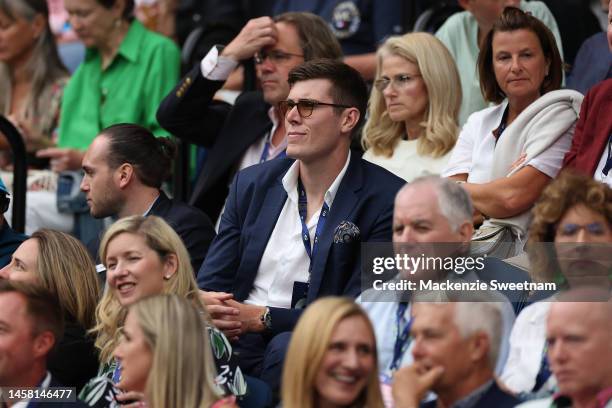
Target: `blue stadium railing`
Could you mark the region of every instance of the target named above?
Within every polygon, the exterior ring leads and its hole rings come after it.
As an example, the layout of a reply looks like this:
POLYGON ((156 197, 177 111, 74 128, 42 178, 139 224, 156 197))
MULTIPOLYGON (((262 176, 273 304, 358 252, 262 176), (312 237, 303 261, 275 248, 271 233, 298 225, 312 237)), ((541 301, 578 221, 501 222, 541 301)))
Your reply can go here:
POLYGON ((4 134, 7 139, 13 154, 13 178, 12 201, 12 229, 18 232, 24 232, 25 226, 26 183, 27 177, 26 148, 22 136, 12 123, 0 114, 0 133, 4 134))

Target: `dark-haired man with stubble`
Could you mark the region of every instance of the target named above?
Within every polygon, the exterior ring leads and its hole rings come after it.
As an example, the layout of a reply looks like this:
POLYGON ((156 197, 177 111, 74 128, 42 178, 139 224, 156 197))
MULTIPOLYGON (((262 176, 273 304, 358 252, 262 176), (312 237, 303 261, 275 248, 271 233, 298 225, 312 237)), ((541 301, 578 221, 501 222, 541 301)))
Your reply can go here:
MULTIPOLYGON (((168 178, 176 149, 174 143, 168 138, 157 138, 148 130, 135 124, 117 124, 104 129, 93 141, 86 152, 82 164, 84 175, 80 189, 85 192, 91 215, 96 218, 114 217, 119 218, 134 215, 155 215, 164 219, 180 236, 188 250, 194 271, 198 270, 204 259, 215 234, 211 221, 203 212, 187 204, 170 199, 161 189, 162 183, 168 178)), ((98 239, 88 245, 89 250, 97 259, 98 239)))
POLYGON ((314 60, 296 67, 289 74, 290 91, 287 99, 278 105, 287 133, 287 158, 275 160, 243 170, 236 175, 222 216, 218 235, 198 275, 199 287, 209 292, 204 296, 214 323, 238 342, 235 348, 240 357, 239 365, 248 373, 255 375, 262 371, 262 378, 273 384, 278 378, 268 375, 269 364, 282 364, 282 350, 304 307, 320 297, 330 295, 357 296, 360 292, 361 242, 390 241, 393 199, 404 181, 380 167, 351 154, 349 148, 352 134, 364 118, 368 94, 366 85, 358 72, 344 63, 333 60, 314 60), (277 360, 268 360, 273 355, 277 360))

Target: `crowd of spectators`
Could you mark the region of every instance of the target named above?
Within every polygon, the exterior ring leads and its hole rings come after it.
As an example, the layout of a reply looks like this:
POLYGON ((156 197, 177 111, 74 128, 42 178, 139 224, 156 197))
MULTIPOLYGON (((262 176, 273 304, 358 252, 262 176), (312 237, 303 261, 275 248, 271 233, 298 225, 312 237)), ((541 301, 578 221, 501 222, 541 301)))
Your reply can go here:
POLYGON ((0 405, 20 407, 45 406, 62 389, 70 392, 54 406, 252 408, 362 407, 367 408, 612 407, 612 1, 550 2, 533 0, 459 0, 452 2, 331 0, 312 2, 293 0, 240 1, 136 0, 0 0, 0 111, 23 137, 28 163, 27 174, 14 175, 11 146, 0 132, 0 405), (18 175, 27 179, 25 232, 11 229, 11 192, 18 175), (562 10, 589 17, 570 37, 562 10), (190 182, 177 179, 178 165, 189 169, 190 182), (69 42, 85 49, 82 58, 64 46, 69 42), (606 27, 592 36, 592 23, 604 19, 606 27), (186 193, 172 184, 191 184, 186 193))

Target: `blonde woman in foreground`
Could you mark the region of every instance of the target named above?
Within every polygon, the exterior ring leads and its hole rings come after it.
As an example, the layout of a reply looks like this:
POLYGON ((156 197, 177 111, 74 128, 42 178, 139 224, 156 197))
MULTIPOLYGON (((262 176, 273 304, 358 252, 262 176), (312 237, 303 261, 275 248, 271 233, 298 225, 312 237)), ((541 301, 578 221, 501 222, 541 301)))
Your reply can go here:
POLYGON ((236 407, 232 399, 219 400, 213 382, 214 364, 208 339, 205 333, 206 328, 200 312, 189 300, 175 295, 161 295, 143 299, 131 305, 121 332, 122 336, 114 352, 114 356, 124 368, 118 386, 126 390, 144 393, 144 400, 147 406, 152 408, 171 407, 217 408, 226 407, 236 407))
POLYGON ((293 334, 285 360, 282 382, 282 405, 286 408, 305 408, 352 407, 383 408, 378 377, 376 343, 372 326, 365 312, 349 298, 327 297, 316 301, 308 307, 298 322, 293 334))

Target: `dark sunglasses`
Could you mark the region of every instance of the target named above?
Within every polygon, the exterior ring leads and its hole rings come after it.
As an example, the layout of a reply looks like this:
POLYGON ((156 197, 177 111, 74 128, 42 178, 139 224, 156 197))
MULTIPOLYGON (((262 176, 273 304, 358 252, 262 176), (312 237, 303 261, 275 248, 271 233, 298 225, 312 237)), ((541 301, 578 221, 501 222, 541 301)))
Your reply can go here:
POLYGON ((602 235, 605 231, 605 227, 602 223, 598 222, 582 225, 571 223, 560 225, 557 229, 557 233, 563 236, 572 236, 576 235, 579 231, 583 229, 591 235, 602 235))
POLYGON ((254 53, 254 60, 255 64, 262 64, 265 60, 267 58, 272 62, 276 64, 284 62, 288 60, 292 57, 303 57, 303 55, 297 54, 288 53, 278 50, 271 50, 269 51, 263 50, 254 53))
POLYGON ((307 118, 311 116, 314 109, 318 106, 328 106, 340 108, 349 108, 352 106, 331 103, 327 103, 321 102, 315 100, 307 99, 301 99, 297 101, 289 100, 280 101, 278 104, 278 107, 281 117, 285 118, 288 112, 297 106, 298 114, 303 118, 307 118))

